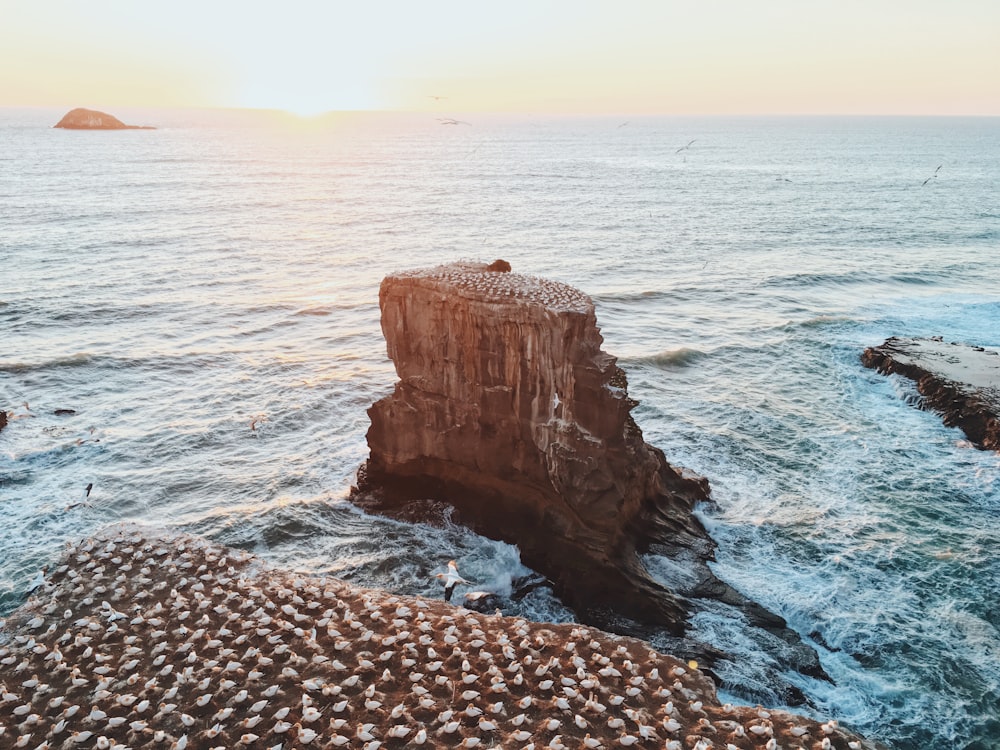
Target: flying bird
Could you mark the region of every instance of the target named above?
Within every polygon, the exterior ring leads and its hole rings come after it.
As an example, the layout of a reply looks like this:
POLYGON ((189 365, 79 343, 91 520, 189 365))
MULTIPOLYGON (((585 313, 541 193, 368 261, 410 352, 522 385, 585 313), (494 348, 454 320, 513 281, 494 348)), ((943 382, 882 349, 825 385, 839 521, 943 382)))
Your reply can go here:
POLYGON ((438 573, 434 576, 442 581, 445 587, 445 601, 450 602, 455 586, 459 583, 468 584, 471 582, 462 578, 459 573, 457 568, 457 564, 455 560, 448 561, 448 573, 438 573))
POLYGON ((693 139, 686 144, 686 145, 679 148, 675 151, 675 153, 679 153, 685 150, 688 150, 697 139, 693 139))
POLYGON ((470 123, 452 118, 435 118, 443 125, 471 125, 470 123))
POLYGON ((925 186, 930 180, 936 177, 938 172, 942 167, 944 165, 939 165, 931 176, 924 180, 921 186, 925 186))
POLYGON ((93 483, 87 483, 89 484, 85 487, 79 500, 66 506, 65 510, 69 510, 75 507, 83 505, 89 507, 91 506, 88 500, 93 487, 93 483))

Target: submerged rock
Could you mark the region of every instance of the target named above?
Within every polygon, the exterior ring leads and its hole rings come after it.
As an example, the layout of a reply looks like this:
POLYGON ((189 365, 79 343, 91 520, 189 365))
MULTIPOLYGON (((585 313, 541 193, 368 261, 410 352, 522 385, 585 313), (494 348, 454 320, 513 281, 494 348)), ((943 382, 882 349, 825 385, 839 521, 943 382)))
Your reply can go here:
POLYGON ((54 127, 68 129, 93 130, 149 129, 156 129, 151 126, 145 126, 127 125, 112 115, 99 111, 82 108, 76 108, 67 113, 54 127))
POLYGON ((982 347, 944 341, 939 337, 929 339, 891 337, 882 346, 867 348, 862 355, 863 364, 884 374, 898 373, 916 382, 918 390, 926 400, 926 404, 943 415, 944 423, 950 427, 959 427, 978 448, 1000 450, 1000 352, 982 347))
POLYGON ((408 520, 432 520, 444 500, 456 510, 454 519, 485 535, 518 545, 524 563, 551 579, 557 594, 584 621, 621 632, 649 633, 649 626, 681 635, 685 631, 689 597, 711 598, 740 609, 750 622, 776 634, 789 645, 786 660, 801 672, 825 678, 817 657, 780 618, 752 602, 715 577, 706 564, 713 557, 713 542, 692 512, 696 503, 710 500, 707 479, 669 464, 661 451, 647 444, 629 412, 637 403, 628 396, 626 375, 603 350, 593 303, 585 294, 564 284, 509 272, 496 273, 484 264, 458 263, 391 275, 383 280, 379 297, 387 349, 400 378, 393 393, 370 407, 369 458, 359 471, 353 500, 366 509, 408 520), (685 572, 678 590, 670 590, 649 575, 638 555, 649 550, 672 557, 685 572))

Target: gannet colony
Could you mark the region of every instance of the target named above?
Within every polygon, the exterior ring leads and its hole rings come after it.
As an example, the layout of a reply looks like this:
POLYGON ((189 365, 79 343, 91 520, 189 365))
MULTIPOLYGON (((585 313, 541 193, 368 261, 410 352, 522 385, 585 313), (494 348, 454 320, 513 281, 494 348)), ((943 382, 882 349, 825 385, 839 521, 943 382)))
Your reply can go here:
POLYGON ((429 282, 447 282, 449 290, 477 300, 498 303, 506 301, 523 301, 534 302, 554 311, 572 311, 586 313, 592 310, 593 304, 589 296, 568 284, 530 275, 499 272, 487 273, 484 264, 466 261, 447 264, 430 269, 419 269, 395 273, 396 277, 429 282))
POLYGON ((497 615, 484 615, 440 601, 357 588, 336 579, 270 569, 252 555, 186 536, 151 532, 138 526, 116 526, 68 550, 29 600, 0 625, 0 746, 44 750, 79 748, 233 749, 461 747, 546 748, 662 748, 666 750, 751 749, 853 750, 871 745, 837 726, 762 707, 719 705, 712 682, 696 666, 654 651, 644 642, 572 624, 543 624, 497 615))

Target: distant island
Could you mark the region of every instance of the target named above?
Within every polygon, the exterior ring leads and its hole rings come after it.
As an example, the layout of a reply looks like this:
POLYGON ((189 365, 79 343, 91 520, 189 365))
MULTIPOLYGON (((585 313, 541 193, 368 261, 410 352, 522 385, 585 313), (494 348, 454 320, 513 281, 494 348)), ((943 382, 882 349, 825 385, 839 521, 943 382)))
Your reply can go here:
POLYGON ((147 126, 127 125, 112 115, 99 111, 82 108, 76 108, 67 113, 54 127, 66 129, 89 130, 153 129, 153 126, 147 126))

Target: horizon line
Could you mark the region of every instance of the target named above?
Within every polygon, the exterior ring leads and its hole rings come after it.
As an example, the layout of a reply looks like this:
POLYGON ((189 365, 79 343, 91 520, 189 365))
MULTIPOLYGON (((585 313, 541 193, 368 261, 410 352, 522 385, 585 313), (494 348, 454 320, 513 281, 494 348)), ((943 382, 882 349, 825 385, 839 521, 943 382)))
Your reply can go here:
MULTIPOLYGON (((758 112, 639 112, 620 111, 608 112, 586 111, 508 110, 471 110, 451 109, 446 111, 463 115, 504 116, 590 117, 627 118, 697 117, 702 118, 744 117, 831 118, 837 117, 854 118, 876 117, 885 118, 1000 118, 1000 113, 921 113, 847 112, 796 112, 792 111, 758 112)), ((251 112, 277 114, 304 120, 313 120, 333 115, 370 114, 395 115, 439 115, 445 110, 407 109, 333 109, 307 114, 276 107, 257 107, 230 105, 164 105, 142 104, 110 104, 101 106, 109 108, 185 111, 251 112)), ((0 109, 50 109, 61 110, 68 107, 67 112, 83 105, 38 104, 0 104, 0 109)))

